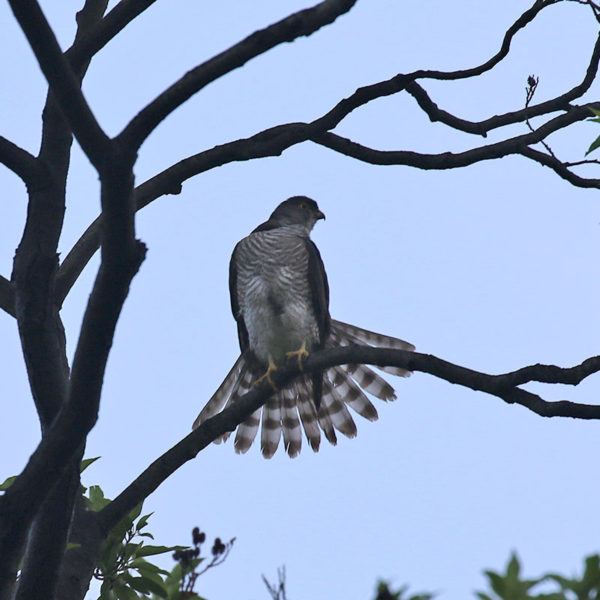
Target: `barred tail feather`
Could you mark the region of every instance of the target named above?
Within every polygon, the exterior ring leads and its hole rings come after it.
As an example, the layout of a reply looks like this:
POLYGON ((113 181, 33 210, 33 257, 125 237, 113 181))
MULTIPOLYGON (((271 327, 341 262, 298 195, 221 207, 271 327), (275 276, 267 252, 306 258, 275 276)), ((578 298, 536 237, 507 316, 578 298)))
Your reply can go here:
POLYGON ((299 415, 307 439, 313 451, 316 452, 319 450, 321 438, 317 415, 315 406, 311 398, 302 397, 302 387, 293 382, 294 393, 297 399, 299 415))
MULTIPOLYGON (((261 436, 261 451, 264 457, 271 458, 276 452, 282 436, 286 452, 293 458, 299 454, 302 444, 302 428, 310 446, 315 452, 319 450, 322 431, 326 439, 333 445, 337 444, 336 430, 348 437, 355 437, 357 433, 356 425, 348 407, 370 421, 375 421, 378 417, 377 410, 365 393, 371 394, 384 401, 394 400, 396 396, 392 386, 367 365, 351 364, 332 367, 323 372, 322 400, 318 412, 314 404, 312 375, 303 376, 273 395, 264 405, 238 426, 234 444, 236 452, 245 454, 253 443, 262 421, 261 436)), ((244 357, 240 356, 222 383, 202 410, 193 424, 193 429, 233 403, 251 389, 256 374, 245 361, 244 357)), ((325 345, 330 347, 360 344, 414 351, 414 346, 402 340, 380 334, 338 321, 331 321, 331 335, 325 345)), ((411 373, 398 367, 377 367, 385 372, 401 376, 407 376, 411 373)), ((226 433, 214 442, 219 443, 227 439, 230 434, 226 433)))
POLYGON ((275 454, 281 437, 281 415, 280 404, 281 402, 279 393, 269 399, 265 404, 263 408, 262 418, 261 441, 261 449, 262 453, 265 458, 270 458, 275 454))
POLYGON ((240 355, 227 375, 219 387, 201 411, 193 424, 192 429, 196 429, 201 423, 207 420, 222 410, 226 402, 229 398, 233 389, 239 382, 241 373, 245 366, 244 357, 240 355))
POLYGON ((331 320, 331 330, 341 336, 349 339, 356 343, 379 347, 392 348, 396 349, 414 351, 416 347, 412 344, 398 338, 378 333, 336 320, 331 320))
POLYGON ((336 391, 346 404, 363 417, 370 421, 374 421, 378 419, 378 414, 375 407, 352 378, 347 376, 342 366, 329 369, 328 374, 332 379, 331 383, 336 387, 336 391))
POLYGON ((241 454, 246 453, 251 446, 256 436, 260 422, 261 409, 259 409, 238 426, 234 442, 234 446, 236 453, 241 454))
POLYGON ((386 381, 371 369, 365 365, 360 364, 358 365, 354 364, 345 366, 346 371, 362 389, 382 400, 387 401, 392 401, 396 399, 395 389, 386 381))
MULTIPOLYGON (((296 457, 300 451, 302 443, 301 431, 298 416, 296 397, 293 388, 289 387, 280 392, 282 399, 282 416, 281 420, 285 450, 291 458, 296 457)), ((312 390, 309 390, 305 387, 302 394, 312 398, 312 390)))
POLYGON ((332 424, 336 429, 345 435, 350 438, 356 437, 357 433, 357 429, 353 419, 345 405, 344 401, 340 396, 336 390, 331 384, 327 383, 324 387, 322 400, 332 424))
MULTIPOLYGON (((416 346, 398 338, 381 334, 339 321, 331 320, 331 339, 335 345, 339 345, 344 346, 354 344, 414 351, 416 346)), ((411 375, 411 371, 393 366, 378 366, 377 368, 387 373, 397 376, 407 377, 411 375)))

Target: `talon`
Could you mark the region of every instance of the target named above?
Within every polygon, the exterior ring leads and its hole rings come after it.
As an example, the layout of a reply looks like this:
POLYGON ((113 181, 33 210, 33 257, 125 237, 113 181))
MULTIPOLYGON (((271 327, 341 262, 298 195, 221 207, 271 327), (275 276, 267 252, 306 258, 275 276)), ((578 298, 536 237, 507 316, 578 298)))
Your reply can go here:
POLYGON ((253 385, 256 386, 260 385, 265 379, 268 381, 274 391, 278 391, 278 389, 273 381, 270 374, 277 370, 277 367, 271 357, 269 357, 269 362, 267 370, 262 376, 255 381, 253 385))
POLYGON ((310 355, 306 348, 306 341, 303 341, 302 346, 298 350, 289 352, 286 353, 286 357, 289 361, 290 358, 297 357, 298 364, 298 368, 303 372, 303 361, 310 355))

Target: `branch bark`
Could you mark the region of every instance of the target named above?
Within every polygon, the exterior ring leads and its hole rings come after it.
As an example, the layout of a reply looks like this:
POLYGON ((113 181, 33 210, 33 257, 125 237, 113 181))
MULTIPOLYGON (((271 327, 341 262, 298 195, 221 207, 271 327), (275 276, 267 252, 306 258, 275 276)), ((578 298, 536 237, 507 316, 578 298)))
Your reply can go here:
MULTIPOLYGON (((414 352, 364 346, 346 346, 312 353, 304 364, 303 373, 323 370, 340 364, 367 364, 379 366, 394 366, 413 371, 426 373, 454 384, 459 385, 497 397, 509 404, 518 404, 544 417, 568 417, 580 419, 600 419, 600 405, 581 404, 568 401, 550 402, 520 387, 529 382, 576 385, 591 375, 600 371, 600 356, 593 357, 574 367, 564 368, 552 365, 531 365, 515 371, 499 375, 492 375, 466 368, 431 355, 414 352)), ((272 388, 266 381, 242 397, 231 406, 204 423, 156 460, 113 501, 98 514, 101 527, 106 532, 141 501, 154 491, 173 473, 186 462, 195 458, 198 453, 219 436, 232 431, 262 405, 272 394, 272 388)), ((276 385, 280 390, 301 373, 294 364, 276 371, 273 378, 276 385)))
POLYGON ((272 48, 285 42, 290 42, 302 36, 307 36, 336 20, 341 15, 349 11, 357 0, 326 0, 313 7, 297 12, 262 30, 257 31, 232 47, 193 69, 172 85, 141 111, 126 127, 118 138, 128 146, 138 148, 156 127, 174 110, 205 86, 272 48))

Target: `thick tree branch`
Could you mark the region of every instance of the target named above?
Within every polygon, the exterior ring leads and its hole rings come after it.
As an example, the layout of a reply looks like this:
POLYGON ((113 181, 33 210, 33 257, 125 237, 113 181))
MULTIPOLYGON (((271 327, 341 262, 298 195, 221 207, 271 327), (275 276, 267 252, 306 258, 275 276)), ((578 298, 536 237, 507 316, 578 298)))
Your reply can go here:
MULTIPOLYGON (((600 419, 600 405, 587 405, 567 401, 551 402, 543 400, 540 396, 521 388, 525 383, 536 382, 576 385, 589 376, 600 371, 600 356, 589 358, 577 367, 563 368, 551 365, 534 365, 501 375, 492 375, 465 368, 430 355, 407 351, 361 346, 345 346, 313 353, 304 364, 304 372, 320 371, 336 365, 357 363, 381 366, 395 366, 418 372, 427 373, 452 383, 495 396, 510 404, 519 404, 541 416, 550 417, 569 417, 583 419, 600 419)), ((100 525, 106 532, 115 525, 124 515, 156 489, 175 471, 186 462, 192 459, 213 440, 227 432, 231 432, 270 397, 273 389, 265 382, 246 394, 231 406, 204 423, 156 460, 109 505, 99 513, 100 525)), ((276 371, 273 379, 280 390, 299 374, 297 367, 291 365, 276 371)))
POLYGON ((100 172, 106 167, 105 162, 110 140, 102 130, 91 111, 80 89, 80 83, 62 52, 52 31, 36 0, 8 0, 13 12, 27 38, 39 64, 74 134, 86 155, 100 172))
POLYGON ((351 9, 357 0, 326 0, 311 8, 297 12, 262 30, 257 31, 232 47, 193 69, 172 85, 139 113, 126 127, 118 138, 128 146, 138 148, 156 127, 179 106, 205 86, 272 48, 285 42, 290 42, 302 36, 308 36, 336 19, 351 9))

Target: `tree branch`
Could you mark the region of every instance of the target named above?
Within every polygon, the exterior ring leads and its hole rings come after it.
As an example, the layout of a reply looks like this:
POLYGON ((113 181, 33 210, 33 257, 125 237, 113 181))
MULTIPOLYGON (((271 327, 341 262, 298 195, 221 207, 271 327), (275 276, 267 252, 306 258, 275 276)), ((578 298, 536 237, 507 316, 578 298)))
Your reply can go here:
POLYGON ((0 306, 3 310, 15 318, 16 315, 14 301, 14 290, 12 284, 9 280, 4 277, 0 275, 0 306))
POLYGON ((592 178, 585 178, 578 175, 573 172, 562 162, 555 157, 529 147, 525 147, 519 150, 520 154, 537 162, 542 165, 550 168, 559 176, 575 186, 583 188, 593 188, 600 189, 600 179, 592 178))
POLYGON ((351 9, 357 0, 326 0, 313 7, 297 12, 264 29, 257 31, 232 47, 193 69, 172 85, 141 111, 126 127, 118 138, 129 146, 138 148, 156 127, 174 110, 205 86, 279 44, 292 41, 302 36, 310 35, 324 26, 333 22, 340 16, 351 9))
MULTIPOLYGON (((303 373, 319 371, 341 364, 367 364, 381 366, 393 366, 429 374, 455 384, 495 396, 510 404, 519 404, 543 417, 569 417, 581 419, 600 419, 600 405, 581 404, 567 401, 551 402, 543 400, 540 396, 519 387, 530 382, 576 385, 589 376, 600 371, 600 356, 592 357, 575 367, 563 368, 551 365, 534 365, 501 375, 492 375, 465 368, 430 355, 407 351, 363 346, 345 346, 313 353, 304 364, 303 373)), ((98 514, 102 528, 107 531, 135 506, 155 490, 174 472, 218 437, 233 430, 264 403, 274 392, 266 381, 254 388, 229 407, 205 422, 156 460, 112 502, 98 514)), ((296 366, 292 364, 276 371, 273 378, 277 388, 282 389, 301 373, 296 366)))
POLYGON ((371 148, 330 132, 321 133, 311 137, 313 141, 340 153, 371 164, 382 165, 402 165, 425 169, 447 169, 468 166, 481 161, 500 158, 512 154, 521 154, 523 149, 532 144, 536 144, 554 132, 564 128, 576 122, 587 119, 591 114, 589 110, 590 106, 597 107, 597 102, 592 104, 572 107, 568 112, 552 119, 534 131, 491 144, 474 148, 458 153, 446 152, 438 154, 427 154, 410 151, 384 151, 371 148))
POLYGON ((68 60, 75 71, 88 61, 124 29, 133 20, 153 4, 157 0, 121 0, 101 21, 97 23, 84 34, 77 38, 74 43, 64 54, 68 60))
POLYGON ((79 81, 62 52, 52 31, 36 0, 8 0, 18 22, 26 36, 40 66, 75 136, 86 155, 100 172, 106 167, 105 161, 110 141, 94 117, 81 91, 79 81))
POLYGON ((0 162, 17 175, 27 185, 33 185, 40 175, 40 169, 35 157, 6 138, 0 136, 0 162))
MULTIPOLYGON (((481 65, 467 70, 448 72, 419 70, 409 74, 399 74, 388 80, 357 89, 351 96, 342 100, 326 113, 310 123, 291 123, 270 128, 247 138, 223 144, 189 157, 171 166, 136 188, 137 211, 164 194, 179 194, 184 181, 212 168, 232 162, 279 155, 286 149, 296 144, 311 140, 354 158, 375 164, 399 164, 427 169, 443 169, 467 166, 476 162, 516 153, 526 156, 554 169, 560 176, 581 187, 598 187, 597 179, 587 179, 574 174, 563 164, 527 147, 541 140, 552 132, 569 125, 571 121, 552 121, 549 126, 528 138, 517 137, 495 144, 477 148, 461 153, 422 154, 408 151, 384 152, 372 149, 327 132, 335 127, 355 109, 373 100, 405 90, 413 96, 432 121, 439 121, 458 130, 485 136, 488 131, 551 112, 571 110, 570 102, 587 91, 596 77, 600 58, 600 35, 597 39, 583 80, 567 92, 547 101, 476 122, 459 118, 438 107, 416 81, 417 78, 458 79, 479 74, 493 67, 508 53, 512 39, 517 32, 524 27, 544 8, 563 0, 555 0, 548 2, 538 1, 509 28, 498 53, 481 65)), ((99 247, 99 232, 101 221, 98 217, 87 229, 69 253, 61 265, 57 282, 57 298, 62 302, 85 266, 99 247)))

